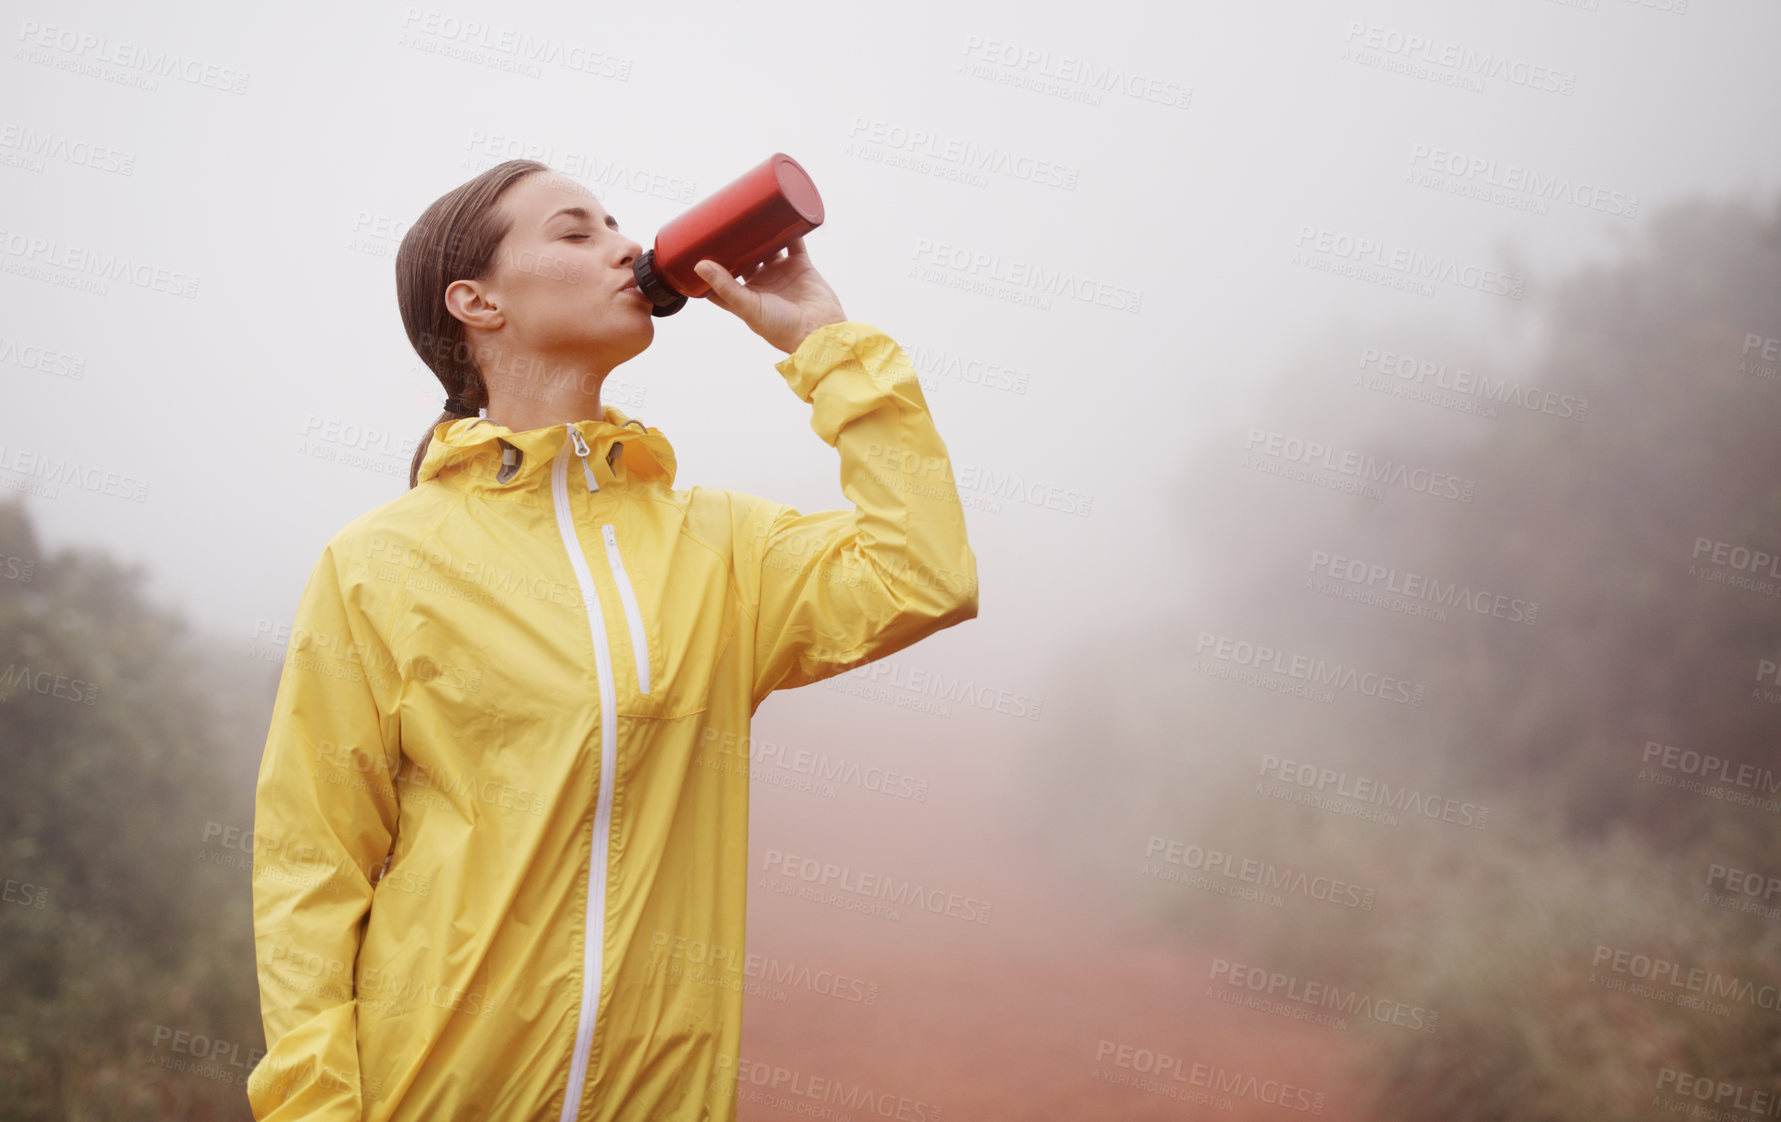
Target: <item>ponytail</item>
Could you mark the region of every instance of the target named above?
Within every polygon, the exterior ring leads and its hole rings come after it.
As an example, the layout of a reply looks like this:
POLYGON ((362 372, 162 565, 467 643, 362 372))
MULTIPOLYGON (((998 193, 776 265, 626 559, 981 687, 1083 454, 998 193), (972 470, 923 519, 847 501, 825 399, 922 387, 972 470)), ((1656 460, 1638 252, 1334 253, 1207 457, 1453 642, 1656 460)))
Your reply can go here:
MULTIPOLYGON (((496 205, 505 190, 528 173, 550 170, 546 164, 531 160, 510 160, 492 167, 434 201, 406 233, 396 254, 395 268, 398 305, 410 343, 442 385, 449 400, 472 411, 488 407, 487 387, 468 345, 463 324, 446 308, 445 291, 457 279, 483 279, 511 223, 496 205)), ((418 486, 418 472, 438 426, 466 414, 447 409, 430 425, 420 440, 410 467, 409 488, 418 486)))
POLYGON ((448 411, 441 413, 438 419, 423 433, 411 462, 409 477, 409 489, 418 485, 418 471, 428 452, 433 434, 439 425, 454 419, 454 414, 448 411))

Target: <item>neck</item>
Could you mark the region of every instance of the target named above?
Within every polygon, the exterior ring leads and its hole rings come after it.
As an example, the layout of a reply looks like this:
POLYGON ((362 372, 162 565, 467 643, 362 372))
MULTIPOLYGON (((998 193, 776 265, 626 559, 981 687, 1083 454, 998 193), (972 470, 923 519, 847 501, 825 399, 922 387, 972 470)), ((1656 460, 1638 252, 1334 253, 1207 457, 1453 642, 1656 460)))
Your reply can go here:
POLYGON ((611 367, 585 361, 554 362, 543 356, 499 354, 491 362, 477 356, 488 396, 488 417, 516 432, 585 420, 604 420, 600 389, 611 367))

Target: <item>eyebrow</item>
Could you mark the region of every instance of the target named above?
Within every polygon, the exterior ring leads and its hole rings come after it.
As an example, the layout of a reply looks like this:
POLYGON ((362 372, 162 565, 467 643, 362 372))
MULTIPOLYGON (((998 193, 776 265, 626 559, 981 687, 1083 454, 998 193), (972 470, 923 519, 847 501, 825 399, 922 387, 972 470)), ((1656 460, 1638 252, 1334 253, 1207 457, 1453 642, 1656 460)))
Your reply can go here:
MULTIPOLYGON (((560 209, 546 219, 547 223, 557 217, 567 215, 585 220, 591 220, 592 216, 590 211, 583 207, 575 206, 560 209)), ((619 224, 614 217, 609 214, 606 217, 606 223, 610 228, 617 229, 619 224)))

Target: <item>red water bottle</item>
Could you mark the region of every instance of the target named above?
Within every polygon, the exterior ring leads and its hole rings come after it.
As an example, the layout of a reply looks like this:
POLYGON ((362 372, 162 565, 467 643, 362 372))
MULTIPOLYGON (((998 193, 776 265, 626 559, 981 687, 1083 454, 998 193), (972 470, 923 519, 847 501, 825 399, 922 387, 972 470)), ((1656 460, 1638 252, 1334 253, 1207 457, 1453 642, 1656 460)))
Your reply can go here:
POLYGON ((653 302, 652 316, 673 315, 692 297, 704 295, 710 288, 692 268, 701 259, 712 259, 733 274, 780 252, 788 243, 820 225, 824 218, 823 203, 812 180, 799 163, 785 153, 777 153, 660 228, 652 248, 633 264, 639 290, 653 302))

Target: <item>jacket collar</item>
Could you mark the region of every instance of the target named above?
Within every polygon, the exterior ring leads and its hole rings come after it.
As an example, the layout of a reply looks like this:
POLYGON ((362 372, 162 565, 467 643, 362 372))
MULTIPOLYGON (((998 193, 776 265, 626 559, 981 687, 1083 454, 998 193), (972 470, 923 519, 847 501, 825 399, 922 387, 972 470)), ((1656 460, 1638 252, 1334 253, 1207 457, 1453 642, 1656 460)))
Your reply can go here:
MULTIPOLYGON (((417 483, 436 478, 455 487, 525 490, 550 488, 552 461, 572 441, 569 422, 516 432, 492 419, 465 417, 437 425, 417 474, 417 483)), ((664 434, 610 405, 603 406, 603 420, 583 420, 572 423, 590 449, 586 458, 601 487, 656 479, 672 488, 676 466, 675 452, 664 434)), ((572 447, 567 451, 571 459, 578 459, 572 447)), ((578 463, 573 478, 581 475, 578 463)))

